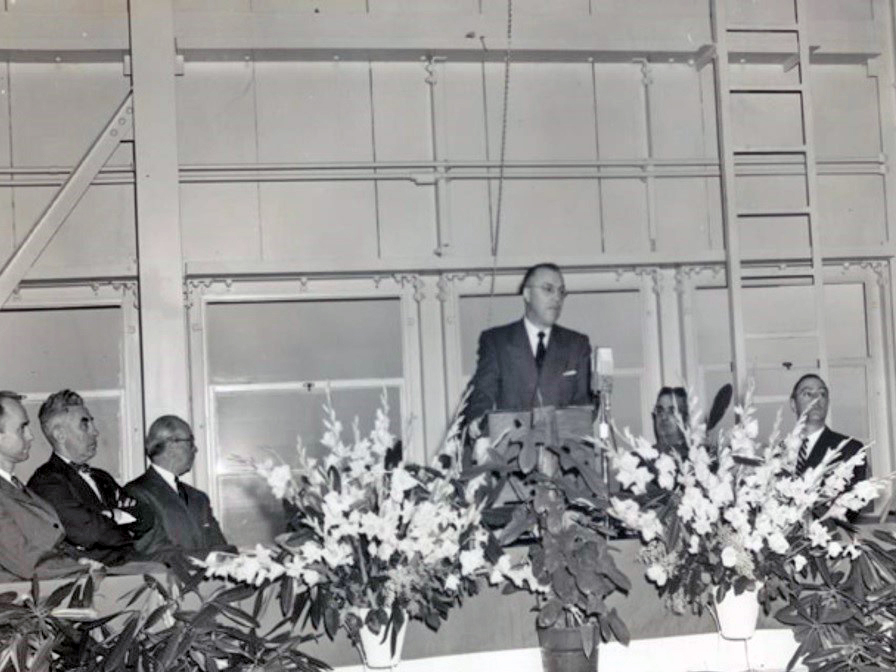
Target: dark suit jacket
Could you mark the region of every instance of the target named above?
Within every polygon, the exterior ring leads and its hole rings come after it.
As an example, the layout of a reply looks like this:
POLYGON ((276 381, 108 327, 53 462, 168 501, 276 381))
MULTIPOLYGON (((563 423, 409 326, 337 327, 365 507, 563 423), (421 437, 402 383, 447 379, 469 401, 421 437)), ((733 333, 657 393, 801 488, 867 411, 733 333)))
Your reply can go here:
POLYGON ((493 410, 524 411, 540 406, 564 407, 591 404, 590 379, 591 371, 590 344, 587 336, 558 325, 553 326, 548 343, 542 368, 539 373, 522 318, 516 322, 486 330, 480 335, 477 368, 471 383, 472 389, 465 416, 469 421, 493 410))
POLYGON ((149 467, 144 474, 129 483, 125 489, 127 494, 136 500, 140 519, 153 519, 153 525, 135 541, 137 549, 142 555, 155 559, 165 561, 172 550, 203 556, 210 550, 230 548, 213 513, 208 496, 203 492, 186 484, 181 484, 186 492, 186 504, 154 468, 149 467))
MULTIPOLYGON (((834 431, 825 426, 807 459, 806 464, 807 468, 817 466, 829 450, 833 450, 843 442, 847 441, 842 450, 840 459, 845 460, 851 458, 862 448, 863 444, 859 441, 834 431)), ((864 464, 855 470, 851 484, 855 483, 866 478, 867 470, 866 465, 864 464)))
POLYGON ((29 480, 28 486, 53 506, 64 526, 67 540, 82 551, 82 555, 107 564, 119 564, 128 560, 133 553, 133 526, 119 525, 101 512, 114 508, 120 488, 110 474, 100 469, 92 468, 91 475, 103 497, 102 502, 75 469, 54 453, 49 460, 38 468, 29 480))
POLYGON ((14 580, 33 577, 39 564, 43 567, 64 564, 72 568, 78 568, 76 561, 65 557, 62 548, 65 532, 62 524, 52 506, 28 489, 21 490, 12 485, 4 478, 0 477, 0 580, 14 580))

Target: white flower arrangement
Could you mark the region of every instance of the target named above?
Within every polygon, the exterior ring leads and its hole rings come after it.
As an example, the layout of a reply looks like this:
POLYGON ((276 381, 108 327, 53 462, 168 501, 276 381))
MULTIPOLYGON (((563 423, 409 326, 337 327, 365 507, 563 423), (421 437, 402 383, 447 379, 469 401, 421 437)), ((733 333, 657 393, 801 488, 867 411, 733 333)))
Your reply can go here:
POLYGON ((780 411, 769 439, 761 441, 754 408, 750 405, 751 387, 744 405, 735 407, 737 422, 728 432, 721 432, 717 447, 706 444, 706 427, 693 399, 688 427, 680 422, 687 449, 684 457, 675 451, 661 453, 642 437, 634 437, 627 428, 622 432, 623 446, 607 441, 601 442, 622 492, 611 498, 610 514, 648 545, 643 555, 648 579, 656 584, 674 609, 681 611, 688 604, 698 612, 711 600, 713 590, 720 594, 731 587, 738 591, 805 568, 809 553, 829 563, 845 554, 855 557, 860 551, 843 524, 850 512, 860 511, 880 493, 887 479, 862 480, 852 485, 854 470, 865 462, 865 447, 847 459, 840 460, 842 446, 828 453, 820 463, 798 475, 796 467, 805 418, 801 418, 792 432, 780 435, 780 411))
POLYGON ((267 581, 292 581, 294 593, 309 591, 309 615, 315 627, 322 621, 331 637, 343 625, 352 637, 358 632, 360 613, 375 630, 393 619, 401 621, 405 614, 435 628, 462 596, 476 592, 479 578, 495 584, 506 580, 530 590, 538 587, 528 563, 512 563, 480 521, 481 507, 472 500, 479 483, 458 481, 461 444, 458 421, 453 424, 434 467, 424 467, 403 461, 399 444, 389 430, 388 408, 384 394, 370 436, 362 437, 355 422, 352 443, 343 442, 342 427, 331 405, 327 404, 323 443, 328 450, 324 459, 309 458, 300 439, 297 444, 298 469, 268 460, 251 465, 266 479, 274 495, 289 502, 297 512, 291 524, 294 531, 279 539, 280 549, 261 547, 236 555, 215 553, 204 561, 207 576, 225 577, 258 586, 267 581))

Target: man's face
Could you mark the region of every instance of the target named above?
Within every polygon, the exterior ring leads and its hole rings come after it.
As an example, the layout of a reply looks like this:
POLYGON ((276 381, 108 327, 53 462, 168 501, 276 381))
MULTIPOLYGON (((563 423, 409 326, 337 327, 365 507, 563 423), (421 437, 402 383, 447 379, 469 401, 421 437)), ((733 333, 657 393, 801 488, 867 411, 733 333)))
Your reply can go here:
POLYGON ((94 457, 97 451, 97 441, 99 433, 94 423, 93 417, 86 407, 82 406, 69 407, 53 433, 62 449, 62 453, 74 463, 78 464, 87 462, 94 457))
POLYGON ((526 317, 534 324, 539 327, 552 327, 560 317, 566 293, 563 277, 559 272, 545 268, 541 268, 535 271, 532 275, 523 291, 526 317))
POLYGON ((167 468, 173 473, 178 476, 188 472, 192 468, 197 450, 194 436, 189 426, 185 423, 177 426, 172 435, 166 442, 165 451, 165 457, 168 462, 167 468))
POLYGON ((807 423, 815 425, 823 425, 828 411, 829 403, 828 390, 826 384, 818 378, 811 377, 802 381, 798 386, 791 401, 791 407, 798 417, 808 410, 807 417, 807 423))
POLYGON ((5 398, 0 401, 3 406, 3 417, 0 421, 0 460, 10 470, 13 465, 28 459, 33 437, 26 412, 23 406, 16 400, 5 398))
POLYGON ((684 436, 678 422, 683 422, 687 410, 679 400, 672 394, 663 394, 658 399, 653 411, 654 431, 658 443, 667 446, 678 446, 684 442, 684 436))

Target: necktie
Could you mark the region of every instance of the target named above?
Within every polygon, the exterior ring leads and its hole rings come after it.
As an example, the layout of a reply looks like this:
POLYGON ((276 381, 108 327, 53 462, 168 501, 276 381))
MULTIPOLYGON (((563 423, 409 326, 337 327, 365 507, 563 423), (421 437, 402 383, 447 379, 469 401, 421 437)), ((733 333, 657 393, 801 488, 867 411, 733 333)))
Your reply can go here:
POLYGON ((185 487, 179 479, 175 479, 178 494, 183 503, 187 505, 187 493, 185 487))
POLYGON ((17 476, 13 475, 11 475, 11 481, 14 486, 20 490, 24 490, 24 485, 17 476))
POLYGON ((808 439, 804 437, 799 450, 796 466, 796 473, 800 474, 804 473, 807 467, 808 455, 808 439))
POLYGON ((545 335, 545 331, 539 331, 537 335, 538 337, 538 342, 535 355, 535 361, 537 369, 541 369, 545 358, 546 350, 544 341, 545 335))
POLYGON ((72 463, 72 466, 77 470, 82 473, 90 475, 91 471, 91 467, 86 463, 72 463))

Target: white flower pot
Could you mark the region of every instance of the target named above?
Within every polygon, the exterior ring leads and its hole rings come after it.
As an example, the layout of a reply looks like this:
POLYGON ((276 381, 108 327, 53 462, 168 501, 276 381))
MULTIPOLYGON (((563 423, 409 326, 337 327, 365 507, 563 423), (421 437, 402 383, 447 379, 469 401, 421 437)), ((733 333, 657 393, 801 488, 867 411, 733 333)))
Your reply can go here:
MULTIPOLYGON (((401 654, 408 620, 406 615, 404 622, 398 631, 394 655, 391 650, 392 628, 391 622, 386 628, 381 628, 378 633, 373 633, 366 625, 362 626, 359 632, 360 638, 359 647, 365 670, 393 670, 397 669, 401 659, 401 654)), ((365 617, 367 610, 363 610, 365 617)))
POLYGON ((745 591, 737 596, 733 589, 728 590, 721 601, 716 600, 716 611, 720 635, 724 638, 731 640, 746 640, 751 638, 755 631, 759 613, 758 588, 745 591))

